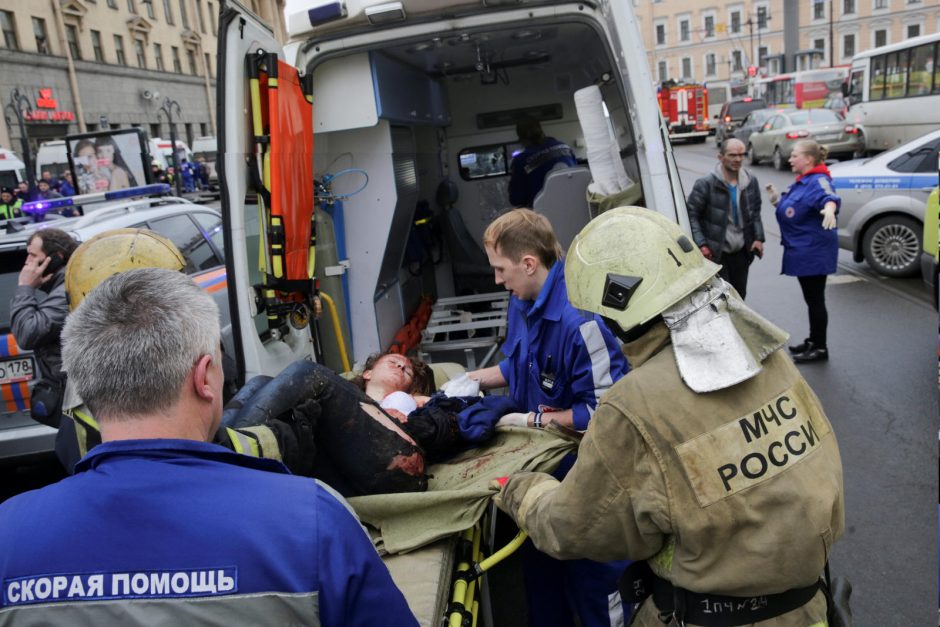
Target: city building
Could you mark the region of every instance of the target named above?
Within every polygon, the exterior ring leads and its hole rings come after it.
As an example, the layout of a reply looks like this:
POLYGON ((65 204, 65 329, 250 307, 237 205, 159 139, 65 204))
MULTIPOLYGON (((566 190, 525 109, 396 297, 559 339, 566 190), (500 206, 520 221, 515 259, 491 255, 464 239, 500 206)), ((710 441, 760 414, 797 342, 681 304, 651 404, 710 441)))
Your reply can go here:
MULTIPOLYGON (((18 103, 32 151, 43 141, 104 128, 142 128, 152 137, 169 138, 169 121, 164 109, 170 109, 177 137, 191 144, 195 137, 216 135, 215 91, 217 40, 220 0, 0 0, 0 101, 4 114, 0 119, 0 146, 21 152, 20 121, 14 103, 14 93, 19 94, 18 103), (167 105, 167 98, 178 103, 178 107, 167 105)), ((241 2, 273 26, 282 42, 286 39, 283 21, 283 0, 245 0, 241 2)))
POLYGON ((849 64, 854 54, 868 49, 940 30, 940 0, 633 0, 654 80, 660 83, 670 79, 703 82, 725 81, 746 82, 749 71, 758 76, 770 76, 789 71, 849 64))

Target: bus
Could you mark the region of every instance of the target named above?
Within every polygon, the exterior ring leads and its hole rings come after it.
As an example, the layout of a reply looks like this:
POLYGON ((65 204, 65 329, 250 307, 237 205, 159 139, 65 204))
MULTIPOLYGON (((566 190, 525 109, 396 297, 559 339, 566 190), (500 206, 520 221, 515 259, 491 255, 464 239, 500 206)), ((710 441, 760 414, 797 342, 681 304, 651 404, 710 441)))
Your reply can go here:
MULTIPOLYGON (((748 96, 748 85, 746 81, 738 80, 722 80, 720 81, 708 81, 705 85, 707 90, 708 102, 708 116, 710 120, 717 119, 719 113, 724 103, 736 98, 748 96)), ((711 134, 714 134, 714 125, 712 125, 711 134)))
POLYGON ((940 127, 940 70, 938 66, 938 47, 940 32, 877 48, 858 54, 853 58, 848 89, 850 107, 846 120, 858 126, 864 134, 868 153, 882 151, 912 140, 940 127))
POLYGON ((849 66, 835 66, 837 67, 815 69, 783 74, 759 79, 757 83, 757 96, 763 98, 768 107, 777 107, 784 108, 791 107, 801 109, 822 107, 832 95, 841 95, 842 87, 849 75, 849 66))

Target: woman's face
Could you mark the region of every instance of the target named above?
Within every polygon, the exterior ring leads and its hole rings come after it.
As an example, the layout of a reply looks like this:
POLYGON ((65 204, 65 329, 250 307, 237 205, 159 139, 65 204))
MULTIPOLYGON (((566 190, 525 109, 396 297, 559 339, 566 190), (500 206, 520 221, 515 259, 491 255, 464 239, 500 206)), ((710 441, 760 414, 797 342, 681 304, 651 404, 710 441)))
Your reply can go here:
POLYGON ((793 172, 800 175, 804 174, 815 166, 813 159, 799 148, 794 148, 789 159, 789 163, 793 172))
POLYGON ((371 382, 381 383, 393 389, 406 392, 410 390, 414 380, 414 373, 410 360, 405 356, 394 354, 388 354, 381 357, 372 368, 363 373, 363 378, 371 382))
POLYGON ((102 165, 109 165, 113 162, 115 150, 114 146, 107 144, 103 144, 96 147, 98 160, 103 162, 102 165))
POLYGON ((76 163, 81 167, 90 171, 97 169, 97 158, 95 148, 92 146, 86 146, 78 150, 76 157, 76 163))

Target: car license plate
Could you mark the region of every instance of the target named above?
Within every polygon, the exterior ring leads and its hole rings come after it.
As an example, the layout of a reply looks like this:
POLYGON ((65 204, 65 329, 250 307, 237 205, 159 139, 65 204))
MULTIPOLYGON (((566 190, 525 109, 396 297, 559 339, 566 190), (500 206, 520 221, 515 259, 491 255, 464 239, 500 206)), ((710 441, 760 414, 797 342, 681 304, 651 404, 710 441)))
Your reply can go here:
POLYGON ((30 380, 34 378, 35 366, 33 356, 25 356, 0 360, 0 384, 10 383, 30 380))
POLYGON ((838 139, 841 136, 838 132, 833 134, 826 134, 816 135, 816 139, 820 141, 826 141, 838 139))

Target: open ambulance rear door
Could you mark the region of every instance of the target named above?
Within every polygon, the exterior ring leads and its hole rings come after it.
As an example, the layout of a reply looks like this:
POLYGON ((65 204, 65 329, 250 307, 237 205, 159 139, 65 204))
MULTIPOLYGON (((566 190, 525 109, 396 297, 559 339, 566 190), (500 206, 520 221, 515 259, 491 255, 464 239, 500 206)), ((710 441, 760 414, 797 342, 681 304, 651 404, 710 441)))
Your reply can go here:
MULTIPOLYGON (((269 325, 268 312, 262 311, 265 301, 263 290, 259 289, 270 269, 270 259, 266 271, 264 259, 267 239, 263 215, 258 215, 262 195, 256 193, 259 171, 251 116, 258 110, 257 91, 254 104, 250 87, 250 59, 268 53, 270 59, 284 60, 283 51, 272 30, 248 10, 233 0, 224 0, 222 4, 218 44, 217 118, 219 122, 217 167, 221 193, 229 302, 239 385, 257 374, 274 375, 295 360, 314 355, 314 342, 309 313, 299 306, 296 315, 288 316, 291 324, 269 325)), ((312 165, 309 179, 298 183, 312 185, 312 165)))

